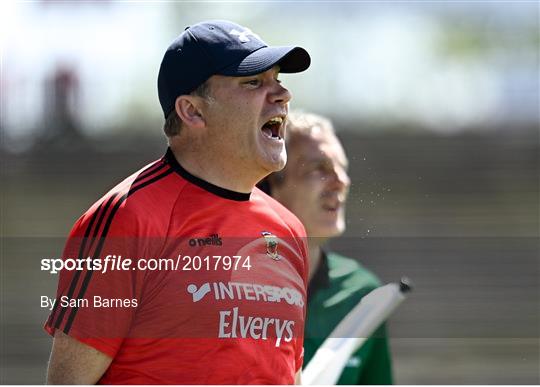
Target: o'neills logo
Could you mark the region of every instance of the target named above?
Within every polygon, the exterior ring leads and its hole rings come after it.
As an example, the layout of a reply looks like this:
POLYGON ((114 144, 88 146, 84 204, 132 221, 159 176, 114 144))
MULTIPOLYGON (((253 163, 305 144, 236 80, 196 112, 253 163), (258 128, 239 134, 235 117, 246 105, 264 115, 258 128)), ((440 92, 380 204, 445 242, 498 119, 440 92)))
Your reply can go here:
POLYGON ((277 237, 271 233, 266 231, 264 231, 260 233, 264 236, 266 243, 266 245, 267 255, 271 257, 271 258, 275 260, 279 260, 280 258, 278 252, 278 244, 277 237))
POLYGON ((193 238, 189 240, 189 245, 193 247, 198 245, 199 246, 204 246, 211 245, 220 246, 223 244, 221 238, 217 235, 219 234, 211 234, 209 237, 205 238, 193 238))
POLYGON ((251 338, 259 340, 275 339, 275 346, 279 347, 282 341, 289 342, 293 339, 294 321, 288 320, 283 320, 276 318, 245 316, 239 315, 239 307, 235 307, 231 310, 220 311, 218 338, 251 338))

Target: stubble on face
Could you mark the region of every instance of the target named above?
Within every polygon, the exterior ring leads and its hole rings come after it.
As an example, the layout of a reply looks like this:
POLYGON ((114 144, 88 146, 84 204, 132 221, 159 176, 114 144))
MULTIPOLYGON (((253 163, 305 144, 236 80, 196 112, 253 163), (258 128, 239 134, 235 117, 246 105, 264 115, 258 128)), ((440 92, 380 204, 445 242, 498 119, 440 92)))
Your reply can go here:
POLYGON ((204 116, 208 130, 206 144, 216 161, 235 169, 240 174, 264 176, 274 171, 282 169, 286 162, 286 152, 284 144, 274 140, 269 140, 263 137, 262 127, 268 119, 276 115, 286 113, 287 106, 278 106, 270 102, 269 96, 270 86, 253 87, 248 82, 259 79, 264 86, 273 81, 274 71, 270 71, 253 77, 239 77, 214 76, 209 79, 212 92, 212 98, 205 108, 204 116))

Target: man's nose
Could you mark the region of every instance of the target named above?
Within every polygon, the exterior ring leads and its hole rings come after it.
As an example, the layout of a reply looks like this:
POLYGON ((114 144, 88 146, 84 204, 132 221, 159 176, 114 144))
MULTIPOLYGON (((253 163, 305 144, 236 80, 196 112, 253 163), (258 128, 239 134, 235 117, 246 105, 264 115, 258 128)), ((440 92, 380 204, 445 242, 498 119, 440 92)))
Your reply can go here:
POLYGON ((275 85, 269 95, 270 102, 284 105, 288 103, 292 98, 292 95, 290 91, 279 83, 280 82, 275 81, 275 85))
POLYGON ((350 185, 350 178, 346 170, 340 167, 334 167, 332 170, 330 181, 332 184, 340 189, 348 189, 350 185))

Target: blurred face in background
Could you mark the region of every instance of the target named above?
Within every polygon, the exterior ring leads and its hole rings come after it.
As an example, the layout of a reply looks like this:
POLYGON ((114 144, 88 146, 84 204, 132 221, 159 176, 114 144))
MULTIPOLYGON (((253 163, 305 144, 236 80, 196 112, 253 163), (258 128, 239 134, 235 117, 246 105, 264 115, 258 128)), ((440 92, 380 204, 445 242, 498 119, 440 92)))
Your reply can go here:
POLYGON ((289 142, 287 150, 288 156, 288 161, 283 173, 283 180, 276 184, 272 184, 272 196, 293 212, 303 223, 309 237, 330 238, 342 234, 345 229, 345 204, 350 184, 350 180, 347 173, 348 163, 345 153, 337 137, 331 132, 318 127, 313 127, 310 134, 298 134, 289 142))

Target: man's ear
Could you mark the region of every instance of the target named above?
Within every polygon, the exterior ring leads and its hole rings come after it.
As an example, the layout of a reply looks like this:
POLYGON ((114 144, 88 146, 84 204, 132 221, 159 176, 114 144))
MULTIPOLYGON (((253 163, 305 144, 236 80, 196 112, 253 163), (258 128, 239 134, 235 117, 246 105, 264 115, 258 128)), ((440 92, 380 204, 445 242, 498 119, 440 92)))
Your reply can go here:
POLYGON ((202 115, 200 108, 200 97, 189 95, 182 95, 178 96, 175 102, 175 109, 178 115, 182 121, 186 124, 191 127, 200 128, 204 127, 205 121, 202 115))

